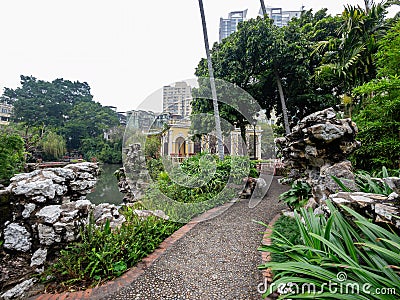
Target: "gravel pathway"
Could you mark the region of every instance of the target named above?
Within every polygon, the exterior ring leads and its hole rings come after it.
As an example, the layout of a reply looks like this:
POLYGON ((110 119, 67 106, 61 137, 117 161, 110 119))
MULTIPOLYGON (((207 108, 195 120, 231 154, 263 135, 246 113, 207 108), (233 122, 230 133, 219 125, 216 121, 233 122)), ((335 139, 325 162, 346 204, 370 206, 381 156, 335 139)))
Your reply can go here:
POLYGON ((135 299, 139 300, 150 299, 171 299, 175 300, 192 299, 211 300, 226 299, 242 300, 261 299, 261 295, 257 291, 257 285, 263 281, 261 273, 257 268, 261 261, 261 256, 257 249, 261 242, 264 228, 251 220, 259 220, 267 223, 286 206, 277 201, 279 195, 287 190, 286 186, 280 185, 275 177, 267 195, 255 208, 250 209, 248 204, 249 200, 242 199, 231 206, 227 211, 212 219, 199 223, 169 249, 135 281, 130 286, 122 288, 115 295, 109 295, 107 299, 135 299))

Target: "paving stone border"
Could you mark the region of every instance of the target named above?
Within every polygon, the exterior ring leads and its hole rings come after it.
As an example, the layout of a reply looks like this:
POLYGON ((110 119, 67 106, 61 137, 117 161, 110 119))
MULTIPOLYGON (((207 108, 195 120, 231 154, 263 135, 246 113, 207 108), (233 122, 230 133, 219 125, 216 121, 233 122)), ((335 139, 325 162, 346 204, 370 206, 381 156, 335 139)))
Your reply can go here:
POLYGON ((101 299, 116 292, 123 287, 128 286, 134 281, 168 249, 181 238, 203 220, 209 219, 225 211, 237 201, 233 200, 215 208, 210 209, 183 226, 163 241, 155 251, 144 258, 135 266, 121 276, 112 281, 107 282, 103 285, 82 291, 74 292, 66 292, 59 294, 41 294, 28 298, 28 300, 62 300, 66 299, 70 300, 91 299, 101 299))
MULTIPOLYGON (((276 222, 282 215, 281 213, 278 213, 269 223, 263 236, 262 244, 268 246, 272 245, 272 241, 271 236, 273 231, 273 227, 276 222)), ((273 276, 272 272, 270 268, 262 269, 262 273, 267 283, 270 284, 273 282, 273 276)), ((263 264, 267 262, 271 261, 271 252, 261 252, 262 260, 263 264)), ((265 300, 274 300, 277 298, 278 294, 274 293, 269 297, 265 298, 265 300)))

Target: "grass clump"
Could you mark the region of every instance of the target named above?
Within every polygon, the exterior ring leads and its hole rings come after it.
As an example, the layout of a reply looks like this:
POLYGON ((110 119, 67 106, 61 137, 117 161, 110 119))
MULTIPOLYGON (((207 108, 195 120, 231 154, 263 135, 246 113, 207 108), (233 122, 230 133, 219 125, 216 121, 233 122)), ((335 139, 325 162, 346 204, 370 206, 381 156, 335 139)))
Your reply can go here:
MULTIPOLYGON (((273 226, 273 229, 271 237, 272 243, 279 243, 279 239, 283 236, 290 242, 293 244, 297 244, 301 242, 300 232, 295 219, 287 216, 281 216, 275 223, 273 226)), ((272 261, 277 262, 283 262, 287 261, 287 256, 280 253, 272 253, 272 261)))

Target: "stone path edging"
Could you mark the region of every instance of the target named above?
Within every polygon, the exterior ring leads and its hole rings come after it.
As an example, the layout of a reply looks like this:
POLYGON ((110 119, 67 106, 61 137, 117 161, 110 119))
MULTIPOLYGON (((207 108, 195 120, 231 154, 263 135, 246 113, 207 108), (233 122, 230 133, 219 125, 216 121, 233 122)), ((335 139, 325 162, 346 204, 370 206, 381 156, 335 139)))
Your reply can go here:
POLYGON ((233 200, 222 205, 211 209, 205 212, 180 228, 162 242, 155 251, 143 259, 128 271, 119 277, 100 286, 77 292, 66 292, 59 294, 40 294, 29 298, 29 300, 62 300, 66 299, 70 300, 89 299, 99 299, 116 292, 123 287, 129 285, 135 280, 167 250, 200 222, 213 217, 226 210, 237 201, 233 200))
MULTIPOLYGON (((266 230, 264 233, 262 243, 263 245, 270 246, 272 243, 271 235, 273 231, 273 227, 276 222, 282 215, 283 214, 279 213, 278 214, 274 216, 274 218, 270 221, 266 230)), ((268 268, 262 270, 262 273, 268 284, 272 283, 273 279, 273 275, 271 270, 272 269, 268 268)), ((262 258, 262 262, 263 264, 267 262, 271 261, 271 252, 262 252, 261 254, 262 258)), ((274 297, 268 297, 264 299, 267 300, 272 300, 276 298, 274 297)))

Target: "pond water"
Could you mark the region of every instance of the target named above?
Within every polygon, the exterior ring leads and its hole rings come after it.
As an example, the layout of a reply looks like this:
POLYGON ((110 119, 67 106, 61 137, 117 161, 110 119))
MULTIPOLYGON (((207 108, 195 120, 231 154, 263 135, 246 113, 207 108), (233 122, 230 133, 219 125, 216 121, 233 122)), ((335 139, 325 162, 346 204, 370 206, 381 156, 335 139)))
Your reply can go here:
POLYGON ((99 167, 103 170, 99 177, 95 187, 91 193, 87 195, 87 199, 89 199, 93 204, 109 203, 118 205, 122 203, 122 201, 124 194, 119 192, 118 187, 118 179, 114 176, 114 172, 118 169, 122 167, 121 165, 111 164, 104 164, 99 167))

